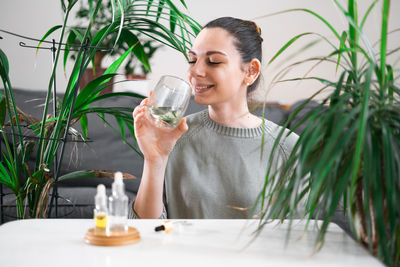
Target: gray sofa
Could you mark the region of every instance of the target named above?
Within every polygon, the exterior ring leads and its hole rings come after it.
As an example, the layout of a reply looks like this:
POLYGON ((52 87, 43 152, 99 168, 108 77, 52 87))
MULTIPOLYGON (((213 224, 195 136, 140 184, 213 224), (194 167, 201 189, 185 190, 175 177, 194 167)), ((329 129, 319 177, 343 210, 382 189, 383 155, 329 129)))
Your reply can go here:
MULTIPOLYGON (((131 201, 135 198, 139 186, 143 165, 143 159, 127 145, 123 143, 122 139, 109 127, 104 125, 103 121, 94 114, 89 116, 89 129, 88 134, 91 141, 87 143, 67 143, 65 154, 61 168, 61 174, 77 170, 83 170, 98 169, 118 171, 129 173, 137 177, 136 179, 131 179, 125 180, 126 190, 131 201)), ((109 191, 111 187, 112 179, 104 178, 82 178, 58 183, 58 191, 59 195, 57 213, 60 218, 90 218, 93 216, 94 201, 94 196, 96 192, 96 186, 100 183, 104 183, 109 191)), ((45 91, 32 91, 28 90, 14 89, 14 94, 17 104, 23 111, 40 119, 43 107, 41 105, 44 101, 45 95, 45 91)), ((15 203, 13 204, 15 197, 3 185, 3 222, 15 219, 15 203)), ((265 107, 265 117, 270 120, 279 123, 286 119, 290 111, 283 109, 278 105, 273 105, 265 107)), ((98 104, 95 106, 116 106, 133 107, 139 104, 141 99, 135 99, 133 102, 131 98, 123 97, 117 97, 113 99, 109 99, 98 104)), ((207 107, 196 104, 192 99, 187 112, 189 114, 202 110, 207 107)), ((261 106, 252 111, 260 116, 263 109, 261 106)), ((133 141, 132 136, 126 131, 126 136, 128 140, 133 141)), ((112 125, 116 126, 115 120, 111 119, 112 125)), ((55 208, 50 216, 55 216, 55 208)), ((75 128, 79 129, 78 125, 74 125, 75 128)))

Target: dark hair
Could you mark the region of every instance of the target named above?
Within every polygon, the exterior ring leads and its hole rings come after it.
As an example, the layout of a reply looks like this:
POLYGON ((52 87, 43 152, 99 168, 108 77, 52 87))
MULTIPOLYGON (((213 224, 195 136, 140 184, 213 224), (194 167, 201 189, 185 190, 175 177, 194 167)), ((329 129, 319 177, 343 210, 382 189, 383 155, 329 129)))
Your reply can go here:
MULTIPOLYGON (((239 52, 243 63, 247 63, 255 58, 262 62, 262 44, 261 29, 254 22, 247 20, 243 20, 231 17, 222 17, 211 21, 204 26, 204 28, 221 28, 229 32, 234 38, 234 44, 239 52)), ((252 85, 248 86, 247 93, 250 93, 255 90, 259 83, 260 75, 259 75, 252 85)))

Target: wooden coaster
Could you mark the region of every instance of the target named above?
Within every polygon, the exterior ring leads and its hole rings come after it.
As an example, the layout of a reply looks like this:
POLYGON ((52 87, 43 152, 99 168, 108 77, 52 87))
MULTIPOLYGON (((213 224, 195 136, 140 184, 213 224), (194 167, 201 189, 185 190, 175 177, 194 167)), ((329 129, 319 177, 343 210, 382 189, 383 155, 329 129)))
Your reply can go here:
POLYGON ((138 242, 140 239, 140 235, 136 228, 128 227, 128 231, 110 231, 110 235, 106 235, 106 232, 97 232, 94 228, 90 228, 87 232, 84 238, 84 241, 89 244, 101 246, 117 246, 130 244, 138 242))

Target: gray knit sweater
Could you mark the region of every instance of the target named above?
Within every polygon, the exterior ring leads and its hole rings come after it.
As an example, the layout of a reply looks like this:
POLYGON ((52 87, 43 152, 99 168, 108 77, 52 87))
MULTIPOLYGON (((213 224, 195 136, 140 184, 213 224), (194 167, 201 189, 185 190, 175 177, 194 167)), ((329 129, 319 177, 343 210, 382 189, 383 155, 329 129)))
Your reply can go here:
MULTIPOLYGON (((256 128, 239 128, 227 127, 216 123, 209 118, 208 109, 186 117, 189 129, 178 141, 170 155, 165 176, 164 202, 165 206, 163 217, 178 218, 247 218, 265 182, 268 158, 277 135, 281 127, 269 121, 265 121, 264 125, 256 128), (264 131, 264 144, 262 153, 262 141, 264 131)), ((297 140, 298 136, 292 133, 280 143, 277 165, 287 158, 297 140)))

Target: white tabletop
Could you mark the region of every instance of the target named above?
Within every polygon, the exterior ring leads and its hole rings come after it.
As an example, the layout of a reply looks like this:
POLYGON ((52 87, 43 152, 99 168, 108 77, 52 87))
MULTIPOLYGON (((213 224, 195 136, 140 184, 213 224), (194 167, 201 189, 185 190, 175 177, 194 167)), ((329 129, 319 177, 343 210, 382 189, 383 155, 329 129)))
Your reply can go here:
POLYGON ((304 222, 296 221, 293 225, 289 244, 285 246, 287 224, 272 223, 266 226, 259 236, 253 240, 253 233, 257 226, 258 220, 197 220, 173 221, 174 229, 168 233, 154 231, 155 226, 161 225, 161 220, 129 220, 129 225, 134 227, 140 232, 141 240, 137 243, 129 245, 114 247, 103 247, 86 244, 83 239, 87 230, 93 226, 93 220, 75 219, 34 219, 10 222, 0 226, 0 266, 66 266, 70 267, 85 266, 107 267, 112 266, 248 266, 382 266, 382 264, 354 241, 335 224, 330 224, 323 248, 318 252, 313 254, 316 235, 313 225, 304 233, 304 222))

